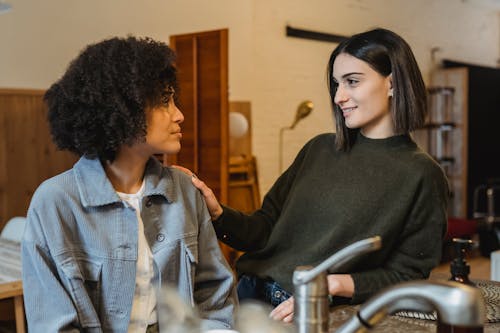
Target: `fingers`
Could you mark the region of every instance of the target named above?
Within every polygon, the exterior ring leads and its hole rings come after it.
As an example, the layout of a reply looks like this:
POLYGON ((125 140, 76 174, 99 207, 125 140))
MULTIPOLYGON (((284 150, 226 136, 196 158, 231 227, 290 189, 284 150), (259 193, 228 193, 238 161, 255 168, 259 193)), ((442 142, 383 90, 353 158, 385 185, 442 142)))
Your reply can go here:
POLYGON ((283 302, 270 312, 270 317, 275 320, 281 320, 287 323, 289 323, 293 320, 294 302, 293 297, 290 297, 290 298, 283 302))
POLYGON ((199 189, 205 197, 212 194, 212 192, 210 188, 202 181, 190 170, 184 167, 177 165, 170 166, 181 171, 190 176, 191 176, 193 185, 199 189))
POLYGON ((190 170, 184 167, 177 165, 172 165, 170 166, 181 171, 185 173, 190 176, 194 175, 192 174, 194 173, 190 170))
POLYGON ((195 175, 193 173, 192 178, 192 182, 194 186, 200 190, 205 198, 207 198, 213 196, 214 196, 213 191, 201 180, 195 175))
POLYGON ((223 209, 215 196, 213 192, 209 187, 190 170, 184 167, 176 165, 172 165, 172 167, 177 169, 185 173, 190 176, 191 176, 192 184, 200 191, 204 198, 209 212, 211 216, 212 220, 216 220, 222 213, 223 209))
POLYGON ((283 320, 283 322, 287 323, 291 323, 292 322, 294 313, 292 312, 290 315, 286 316, 283 320))

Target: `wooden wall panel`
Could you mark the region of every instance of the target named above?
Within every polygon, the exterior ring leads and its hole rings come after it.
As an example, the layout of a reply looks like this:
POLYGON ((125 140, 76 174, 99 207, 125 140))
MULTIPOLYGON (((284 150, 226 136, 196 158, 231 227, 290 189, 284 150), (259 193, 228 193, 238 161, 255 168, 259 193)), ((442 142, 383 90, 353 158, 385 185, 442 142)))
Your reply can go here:
POLYGON ((185 117, 185 121, 181 124, 183 136, 181 143, 181 150, 177 155, 168 157, 168 161, 173 164, 181 161, 184 166, 198 173, 198 145, 196 144, 198 140, 197 123, 198 119, 197 98, 197 81, 196 40, 189 38, 180 38, 175 40, 175 49, 178 55, 183 55, 177 57, 178 78, 179 84, 179 106, 185 117))
POLYGON ((25 216, 32 196, 38 185, 46 179, 72 167, 78 157, 70 153, 58 151, 52 142, 46 118, 47 109, 43 101, 44 90, 32 90, 0 89, 0 230, 12 216, 25 216))
MULTIPOLYGON (((170 36, 170 46, 176 51, 179 86, 179 106, 185 117, 182 127, 183 137, 181 143, 181 150, 176 156, 166 156, 167 164, 180 164, 190 169, 205 181, 222 203, 227 203, 228 197, 229 157, 228 118, 228 29, 170 36)), ((234 262, 236 252, 221 242, 222 251, 229 262, 234 262)))
POLYGON ((176 163, 184 166, 192 170, 200 176, 214 192, 221 202, 227 203, 228 183, 228 66, 227 52, 228 31, 225 29, 212 31, 171 36, 170 41, 171 47, 177 52, 177 64, 180 89, 179 106, 185 117, 185 121, 182 125, 183 138, 181 142, 182 147, 179 154, 167 157, 168 163, 176 163))

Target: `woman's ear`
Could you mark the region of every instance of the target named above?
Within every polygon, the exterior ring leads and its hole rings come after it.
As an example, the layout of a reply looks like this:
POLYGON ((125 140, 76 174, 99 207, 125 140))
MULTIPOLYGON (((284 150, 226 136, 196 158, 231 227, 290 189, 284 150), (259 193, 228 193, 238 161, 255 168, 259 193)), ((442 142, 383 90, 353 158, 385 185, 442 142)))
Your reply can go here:
POLYGON ((387 77, 388 79, 389 88, 388 95, 389 97, 393 97, 393 90, 392 77, 392 73, 387 77))

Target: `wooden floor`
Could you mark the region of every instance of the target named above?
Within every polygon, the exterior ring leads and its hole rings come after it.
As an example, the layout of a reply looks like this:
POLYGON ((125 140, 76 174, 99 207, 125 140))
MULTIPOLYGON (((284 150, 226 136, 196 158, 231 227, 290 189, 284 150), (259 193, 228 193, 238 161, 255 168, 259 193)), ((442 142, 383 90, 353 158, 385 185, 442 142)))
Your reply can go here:
MULTIPOLYGON (((491 280, 491 259, 478 255, 471 258, 467 258, 466 260, 470 267, 470 272, 469 279, 486 280, 491 280)), ((431 273, 431 278, 451 278, 450 268, 450 264, 451 263, 447 262, 440 265, 434 269, 431 273)))

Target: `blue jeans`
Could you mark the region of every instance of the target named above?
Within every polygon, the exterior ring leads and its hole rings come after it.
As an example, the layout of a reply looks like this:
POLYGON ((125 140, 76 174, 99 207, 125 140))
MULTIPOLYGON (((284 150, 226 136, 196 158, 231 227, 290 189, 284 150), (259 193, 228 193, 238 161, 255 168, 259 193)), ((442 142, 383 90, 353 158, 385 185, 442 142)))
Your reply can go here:
POLYGON ((247 299, 253 299, 262 301, 275 307, 292 296, 292 295, 279 286, 277 282, 270 280, 265 280, 254 276, 242 275, 239 280, 237 287, 238 296, 240 301, 247 299))

